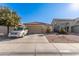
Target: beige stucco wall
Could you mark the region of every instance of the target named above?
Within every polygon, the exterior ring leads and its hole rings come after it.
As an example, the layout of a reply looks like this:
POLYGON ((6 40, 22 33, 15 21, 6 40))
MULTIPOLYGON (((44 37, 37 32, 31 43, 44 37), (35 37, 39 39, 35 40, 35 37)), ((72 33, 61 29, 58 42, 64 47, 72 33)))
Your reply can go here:
POLYGON ((74 21, 63 21, 65 20, 60 21, 58 20, 57 22, 57 20, 53 23, 57 25, 63 24, 67 24, 68 22, 69 25, 73 25, 74 23, 74 21))
MULTIPOLYGON (((7 27, 5 26, 0 26, 0 35, 6 35, 7 33, 7 27)), ((9 28, 10 30, 9 31, 13 30, 15 28, 11 27, 9 28)))
MULTIPOLYGON (((32 26, 27 26, 29 29, 29 33, 46 33, 47 28, 48 26, 46 25, 30 25, 32 26)), ((49 26, 50 29, 51 29, 52 32, 52 26, 49 26)))
POLYGON ((65 24, 69 23, 68 27, 69 26, 79 25, 79 19, 54 19, 52 22, 53 27, 55 24, 60 25, 61 24, 65 24))

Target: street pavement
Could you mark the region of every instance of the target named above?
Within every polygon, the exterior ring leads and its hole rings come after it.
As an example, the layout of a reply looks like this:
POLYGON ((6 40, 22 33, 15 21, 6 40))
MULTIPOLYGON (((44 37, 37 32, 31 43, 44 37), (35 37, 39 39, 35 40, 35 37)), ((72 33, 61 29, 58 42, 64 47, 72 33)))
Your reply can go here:
POLYGON ((9 55, 7 56, 14 55, 18 55, 33 56, 66 56, 67 54, 67 56, 71 55, 74 56, 72 55, 77 56, 79 55, 79 43, 49 43, 49 42, 45 36, 44 34, 34 34, 32 35, 26 35, 25 37, 21 38, 3 38, 5 39, 1 38, 0 39, 0 55, 9 55))

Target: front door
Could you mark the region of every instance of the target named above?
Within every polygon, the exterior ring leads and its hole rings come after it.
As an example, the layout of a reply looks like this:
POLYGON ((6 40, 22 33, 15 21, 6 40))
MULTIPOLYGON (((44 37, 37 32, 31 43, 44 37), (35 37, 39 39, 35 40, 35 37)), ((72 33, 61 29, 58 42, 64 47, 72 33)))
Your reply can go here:
POLYGON ((69 26, 65 27, 65 29, 68 33, 69 31, 69 27, 67 27, 69 26))

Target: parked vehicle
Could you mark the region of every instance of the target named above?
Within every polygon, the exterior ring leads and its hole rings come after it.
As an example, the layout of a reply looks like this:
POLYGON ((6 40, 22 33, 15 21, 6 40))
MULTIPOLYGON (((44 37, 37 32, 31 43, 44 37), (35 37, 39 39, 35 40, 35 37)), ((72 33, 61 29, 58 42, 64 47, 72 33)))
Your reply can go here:
POLYGON ((16 28, 12 31, 10 33, 9 31, 8 37, 23 37, 28 33, 28 29, 25 27, 20 26, 16 28))

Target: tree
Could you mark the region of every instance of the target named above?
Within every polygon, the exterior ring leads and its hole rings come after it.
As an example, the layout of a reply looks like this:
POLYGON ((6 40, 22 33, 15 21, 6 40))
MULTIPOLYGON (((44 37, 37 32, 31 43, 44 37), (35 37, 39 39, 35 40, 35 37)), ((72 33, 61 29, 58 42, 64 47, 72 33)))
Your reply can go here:
POLYGON ((20 21, 20 18, 15 11, 13 11, 10 9, 6 7, 0 7, 0 25, 8 26, 7 27, 7 35, 9 32, 9 27, 13 27, 12 26, 14 27, 18 25, 20 21))

